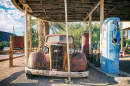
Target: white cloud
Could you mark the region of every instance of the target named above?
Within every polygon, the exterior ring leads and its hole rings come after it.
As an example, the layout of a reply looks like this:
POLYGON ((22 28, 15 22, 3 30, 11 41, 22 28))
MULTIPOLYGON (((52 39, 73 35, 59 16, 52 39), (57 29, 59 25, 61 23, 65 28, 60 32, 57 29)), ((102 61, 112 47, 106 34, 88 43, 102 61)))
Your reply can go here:
POLYGON ((1 18, 0 18, 0 27, 6 30, 6 29, 12 29, 14 25, 15 28, 20 28, 20 27, 23 27, 23 23, 21 21, 23 21, 23 19, 20 18, 21 16, 23 16, 23 13, 20 12, 20 11, 18 11, 17 9, 16 10, 10 10, 6 12, 4 9, 0 9, 0 11, 1 13, 0 14, 1 18), (21 21, 20 20, 21 20, 21 21))
POLYGON ((9 16, 13 18, 14 19, 19 19, 17 20, 22 19, 21 17, 25 15, 20 11, 16 9, 14 10, 8 10, 8 12, 7 12, 9 16))
POLYGON ((0 6, 2 6, 8 8, 15 8, 11 1, 12 0, 0 0, 0 6))
POLYGON ((19 34, 21 30, 21 35, 24 29, 24 23, 23 25, 24 21, 23 18, 20 17, 24 15, 24 14, 12 5, 11 1, 9 0, 0 0, 0 6, 2 6, 2 8, 0 8, 0 31, 11 32, 12 34, 13 30, 13 25, 16 31, 15 33, 18 35, 18 32, 19 34), (8 9, 9 8, 11 9, 8 9))

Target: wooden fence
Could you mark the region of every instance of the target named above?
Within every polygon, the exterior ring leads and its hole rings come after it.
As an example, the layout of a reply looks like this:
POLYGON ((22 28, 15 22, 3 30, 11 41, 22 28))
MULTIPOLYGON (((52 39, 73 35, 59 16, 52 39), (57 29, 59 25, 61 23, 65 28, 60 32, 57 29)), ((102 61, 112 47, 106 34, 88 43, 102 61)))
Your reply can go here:
MULTIPOLYGON (((13 53, 16 52, 23 52, 25 50, 12 50, 14 49, 10 47, 9 50, 10 51, 0 51, 0 54, 5 54, 9 53, 9 58, 5 59, 0 59, 0 63, 1 62, 9 60, 9 66, 12 67, 13 65, 13 59, 25 56, 26 55, 24 55, 13 57, 13 53)), ((34 49, 33 47, 32 49, 28 49, 28 54, 29 56, 29 52, 33 50, 37 51, 37 48, 34 49)))

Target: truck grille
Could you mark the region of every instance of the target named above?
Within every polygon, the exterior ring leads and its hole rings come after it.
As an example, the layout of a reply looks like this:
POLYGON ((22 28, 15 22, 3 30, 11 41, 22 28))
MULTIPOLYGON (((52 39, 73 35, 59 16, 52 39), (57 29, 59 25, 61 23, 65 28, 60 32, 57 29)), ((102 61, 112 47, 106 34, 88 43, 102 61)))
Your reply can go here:
POLYGON ((55 44, 51 45, 51 59, 52 65, 52 69, 63 69, 63 65, 64 53, 64 46, 60 44, 55 44))

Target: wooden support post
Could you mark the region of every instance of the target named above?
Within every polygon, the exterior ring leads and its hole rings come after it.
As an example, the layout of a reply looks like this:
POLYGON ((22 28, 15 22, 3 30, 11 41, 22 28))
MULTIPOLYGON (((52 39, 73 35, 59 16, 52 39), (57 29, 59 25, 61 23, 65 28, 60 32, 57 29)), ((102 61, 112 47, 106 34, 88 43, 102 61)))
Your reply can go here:
MULTIPOLYGON (((32 51, 31 47, 32 49, 32 27, 33 26, 29 25, 30 37, 30 48, 32 51)), ((31 21, 31 16, 29 16, 29 21, 31 21)))
POLYGON ((9 49, 9 66, 12 67, 13 65, 13 48, 11 46, 9 49))
MULTIPOLYGON (((66 27, 66 35, 67 47, 67 55, 68 67, 68 73, 70 73, 70 63, 69 52, 69 48, 68 35, 68 23, 67 10, 67 0, 64 0, 65 8, 65 15, 66 27)), ((71 81, 71 77, 68 77, 68 80, 71 81)))
POLYGON ((121 52, 123 52, 123 39, 124 31, 121 27, 121 52))
MULTIPOLYGON (((30 49, 28 47, 28 58, 29 60, 29 55, 30 49)), ((27 62, 28 62, 28 61, 27 60, 27 62)))
POLYGON ((102 24, 104 20, 104 0, 100 0, 100 54, 101 58, 100 56, 100 61, 101 63, 102 51, 101 53, 102 49, 102 45, 101 43, 102 37, 102 24))
POLYGON ((24 20, 24 28, 25 34, 24 32, 25 36, 25 44, 24 42, 25 46, 25 61, 27 67, 28 55, 28 39, 27 30, 28 32, 27 27, 27 6, 25 5, 24 20))
POLYGON ((91 24, 92 18, 92 14, 89 14, 89 54, 92 54, 91 43, 92 45, 91 37, 92 39, 91 33, 92 35, 92 29, 91 24))
POLYGON ((128 30, 126 30, 126 48, 128 45, 128 30))

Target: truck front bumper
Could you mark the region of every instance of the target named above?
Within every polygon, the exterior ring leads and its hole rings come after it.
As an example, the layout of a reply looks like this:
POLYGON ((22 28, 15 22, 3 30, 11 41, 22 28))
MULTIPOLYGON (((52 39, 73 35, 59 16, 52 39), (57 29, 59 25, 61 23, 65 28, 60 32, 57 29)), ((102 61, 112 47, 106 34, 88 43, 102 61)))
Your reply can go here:
POLYGON ((37 75, 48 76, 61 77, 78 77, 76 78, 81 77, 87 77, 89 75, 89 71, 76 72, 72 72, 60 71, 56 71, 44 70, 32 69, 25 67, 25 72, 28 74, 37 75))

